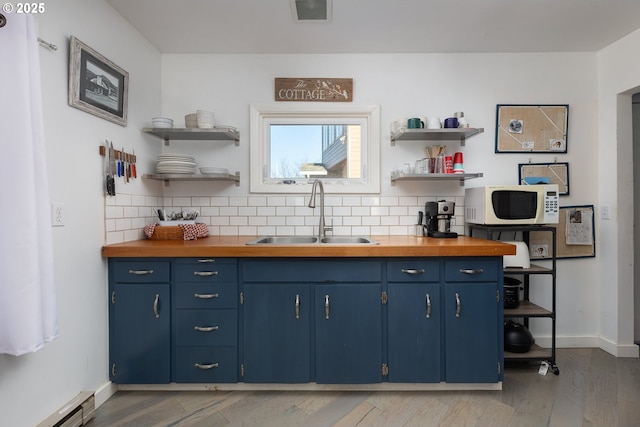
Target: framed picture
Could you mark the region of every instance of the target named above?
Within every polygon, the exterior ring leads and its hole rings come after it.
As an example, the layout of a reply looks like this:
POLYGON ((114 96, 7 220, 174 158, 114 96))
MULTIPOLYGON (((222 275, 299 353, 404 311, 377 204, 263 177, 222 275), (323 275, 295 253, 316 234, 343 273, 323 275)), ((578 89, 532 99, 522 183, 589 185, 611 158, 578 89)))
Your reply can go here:
POLYGON ((69 85, 68 101, 69 105, 102 118, 123 126, 127 126, 127 106, 129 73, 121 68, 84 43, 72 36, 70 40, 69 85))
POLYGON ((569 165, 567 162, 563 163, 556 162, 552 163, 526 163, 518 165, 519 177, 519 185, 550 184, 557 184, 559 189, 559 195, 569 195, 569 165))
MULTIPOLYGON (((594 205, 582 205, 574 206, 560 207, 560 211, 559 222, 556 226, 556 241, 557 259, 595 257, 595 236, 594 205)), ((552 233, 549 231, 530 231, 529 246, 530 256, 532 260, 537 259, 549 259, 552 255, 552 233)))
POLYGON ((551 153, 567 153, 568 104, 556 105, 532 105, 498 104, 496 116, 496 136, 495 153, 515 153, 528 152, 551 153))

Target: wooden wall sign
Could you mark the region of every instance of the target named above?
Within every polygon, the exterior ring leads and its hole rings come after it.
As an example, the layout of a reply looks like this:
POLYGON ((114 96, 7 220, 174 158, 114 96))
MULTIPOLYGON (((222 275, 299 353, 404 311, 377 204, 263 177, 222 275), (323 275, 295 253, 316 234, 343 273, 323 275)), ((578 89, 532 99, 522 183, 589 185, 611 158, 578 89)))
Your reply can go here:
POLYGON ((313 78, 275 78, 275 101, 282 101, 309 102, 352 102, 353 98, 353 79, 313 78))

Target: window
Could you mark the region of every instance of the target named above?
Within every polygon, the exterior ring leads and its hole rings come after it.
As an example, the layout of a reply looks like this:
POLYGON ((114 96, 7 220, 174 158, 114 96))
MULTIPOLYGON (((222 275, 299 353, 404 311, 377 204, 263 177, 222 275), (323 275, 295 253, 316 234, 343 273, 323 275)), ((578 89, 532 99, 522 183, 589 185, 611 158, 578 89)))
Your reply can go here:
POLYGON ((310 185, 316 177, 323 179, 327 193, 378 193, 380 189, 379 167, 380 159, 379 106, 311 106, 295 104, 287 105, 251 106, 250 155, 250 192, 298 193, 310 191, 310 185))

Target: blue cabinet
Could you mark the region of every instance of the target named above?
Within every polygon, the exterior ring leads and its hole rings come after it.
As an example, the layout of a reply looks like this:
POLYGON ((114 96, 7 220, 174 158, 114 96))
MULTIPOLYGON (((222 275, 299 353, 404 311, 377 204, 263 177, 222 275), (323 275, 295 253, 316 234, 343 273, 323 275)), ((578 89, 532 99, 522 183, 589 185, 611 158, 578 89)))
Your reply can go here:
POLYGON ((444 307, 445 355, 446 372, 445 379, 447 383, 488 383, 497 382, 503 379, 502 322, 502 307, 501 286, 497 286, 502 281, 501 263, 496 259, 484 259, 477 257, 445 261, 444 307))
POLYGON ((344 383, 356 384, 382 382, 382 317, 381 284, 377 283, 339 284, 323 284, 315 286, 315 328, 316 382, 333 384, 344 383))
POLYGON ((187 383, 234 383, 238 381, 238 309, 237 261, 233 259, 214 259, 210 258, 194 259, 187 258, 174 261, 173 266, 175 276, 173 286, 175 306, 174 315, 174 382, 187 383))
POLYGON ((307 383, 311 381, 311 335, 310 327, 312 303, 309 284, 298 284, 260 283, 258 284, 244 284, 243 296, 243 328, 244 382, 251 383, 307 383))
POLYGON ((406 257, 402 258, 235 258, 207 259, 185 258, 109 259, 110 321, 110 378, 115 383, 143 384, 160 383, 245 383, 319 384, 428 383, 497 383, 503 379, 501 367, 503 362, 502 257, 455 257, 433 258, 406 257))
POLYGON ((129 260, 125 262, 111 262, 110 267, 110 277, 116 278, 109 283, 110 307, 109 331, 110 341, 110 380, 115 383, 169 383, 171 372, 170 366, 171 344, 171 313, 169 275, 170 265, 169 261, 129 260))
POLYGON ((387 326, 388 344, 387 357, 389 382, 421 383, 436 383, 443 380, 441 369, 442 311, 440 286, 440 263, 435 260, 407 259, 387 262, 388 296, 388 319, 387 326))

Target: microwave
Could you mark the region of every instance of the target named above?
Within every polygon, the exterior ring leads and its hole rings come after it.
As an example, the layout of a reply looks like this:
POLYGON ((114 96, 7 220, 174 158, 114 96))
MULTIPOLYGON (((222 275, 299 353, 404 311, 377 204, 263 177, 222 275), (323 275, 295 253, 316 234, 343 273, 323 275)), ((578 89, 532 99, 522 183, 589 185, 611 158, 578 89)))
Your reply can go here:
POLYGON ((500 185, 469 188, 465 189, 465 222, 474 224, 495 225, 518 225, 555 224, 559 222, 559 189, 557 184, 542 184, 538 185, 500 185))

